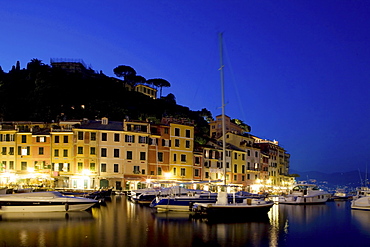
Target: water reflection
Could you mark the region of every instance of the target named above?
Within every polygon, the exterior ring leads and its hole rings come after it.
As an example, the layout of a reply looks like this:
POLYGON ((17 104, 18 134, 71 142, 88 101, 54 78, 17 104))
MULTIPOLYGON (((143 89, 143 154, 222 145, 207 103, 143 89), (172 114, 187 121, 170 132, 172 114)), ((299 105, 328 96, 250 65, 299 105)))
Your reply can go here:
POLYGON ((232 221, 213 219, 196 219, 188 212, 168 212, 158 213, 147 207, 128 202, 125 196, 114 196, 106 205, 99 208, 94 208, 89 212, 43 213, 0 214, 0 241, 3 246, 132 246, 241 246, 323 246, 322 238, 327 240, 326 246, 343 246, 343 244, 353 244, 352 240, 338 239, 338 236, 347 236, 351 239, 369 240, 370 234, 370 228, 368 224, 370 220, 370 212, 358 211, 351 210, 348 203, 329 203, 321 205, 300 206, 296 205, 274 205, 266 218, 255 220, 244 220, 232 221))

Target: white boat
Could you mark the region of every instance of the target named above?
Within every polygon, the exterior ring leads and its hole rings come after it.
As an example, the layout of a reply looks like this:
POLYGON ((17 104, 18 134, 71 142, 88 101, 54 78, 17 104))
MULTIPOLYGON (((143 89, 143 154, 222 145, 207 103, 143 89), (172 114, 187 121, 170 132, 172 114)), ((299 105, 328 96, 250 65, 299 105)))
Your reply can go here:
POLYGON ((352 201, 351 204, 351 209, 364 210, 370 210, 370 188, 366 187, 361 187, 357 192, 356 196, 354 196, 352 201))
POLYGON ((312 184, 296 184, 293 188, 291 193, 287 195, 281 196, 279 196, 278 200, 279 204, 316 204, 323 203, 327 202, 330 197, 330 193, 327 192, 319 189, 316 185, 312 184))
POLYGON ((201 216, 221 218, 257 218, 266 216, 269 211, 274 204, 274 202, 266 198, 247 198, 240 202, 235 201, 230 203, 228 199, 228 195, 227 192, 219 192, 216 203, 194 203, 192 209, 195 214, 201 216))
POLYGON ((93 199, 79 197, 67 196, 59 192, 53 191, 49 191, 47 192, 36 192, 26 193, 12 194, 0 195, 0 213, 5 212, 44 212, 67 211, 81 211, 86 210, 99 202, 93 199))

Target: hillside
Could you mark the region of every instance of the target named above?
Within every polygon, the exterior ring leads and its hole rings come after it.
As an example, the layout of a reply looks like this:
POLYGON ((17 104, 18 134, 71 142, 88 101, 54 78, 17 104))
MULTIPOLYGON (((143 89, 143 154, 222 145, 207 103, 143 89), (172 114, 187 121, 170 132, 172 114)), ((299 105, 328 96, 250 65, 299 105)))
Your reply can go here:
POLYGON ((296 179, 298 181, 304 181, 315 180, 319 183, 327 183, 327 187, 341 187, 346 186, 355 188, 361 186, 364 182, 366 178, 370 178, 370 174, 366 174, 363 172, 359 173, 359 171, 340 172, 330 173, 324 173, 316 171, 312 171, 304 172, 298 171, 291 169, 290 172, 292 174, 298 174, 301 176, 296 179))

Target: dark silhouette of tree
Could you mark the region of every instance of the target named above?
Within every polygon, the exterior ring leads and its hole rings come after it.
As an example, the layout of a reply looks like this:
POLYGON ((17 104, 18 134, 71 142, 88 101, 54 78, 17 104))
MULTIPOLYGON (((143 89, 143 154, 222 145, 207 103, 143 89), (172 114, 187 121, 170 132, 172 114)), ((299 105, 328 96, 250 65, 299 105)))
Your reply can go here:
POLYGON ((146 79, 142 76, 136 75, 128 75, 130 76, 126 76, 125 79, 126 84, 131 86, 133 89, 136 85, 140 84, 144 84, 146 83, 146 79))
POLYGON ((162 88, 165 87, 170 87, 171 85, 167 80, 159 78, 154 78, 156 79, 151 79, 147 80, 147 84, 152 85, 158 88, 160 88, 160 97, 162 97, 162 88))
POLYGON ((132 67, 124 65, 120 65, 113 69, 114 74, 118 77, 119 77, 123 78, 124 88, 132 76, 136 76, 136 72, 132 67))
POLYGON ((17 60, 15 70, 19 71, 20 69, 20 62, 18 61, 17 60))

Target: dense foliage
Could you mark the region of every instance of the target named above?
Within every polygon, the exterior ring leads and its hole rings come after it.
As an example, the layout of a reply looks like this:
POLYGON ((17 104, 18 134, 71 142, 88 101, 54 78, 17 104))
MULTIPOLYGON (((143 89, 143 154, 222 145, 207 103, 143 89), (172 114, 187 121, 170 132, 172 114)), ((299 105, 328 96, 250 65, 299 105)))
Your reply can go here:
POLYGON ((147 81, 144 77, 136 75, 135 69, 125 74, 125 70, 130 70, 129 66, 114 68, 116 75, 125 79, 119 80, 94 71, 88 68, 83 72, 71 72, 44 64, 41 60, 33 59, 21 70, 19 62, 6 74, 0 67, 0 95, 1 99, 0 110, 0 118, 4 121, 41 121, 46 122, 86 118, 91 119, 99 119, 106 116, 111 120, 121 121, 128 117, 134 120, 149 120, 158 123, 163 116, 179 118, 187 118, 195 121, 197 137, 203 137, 208 136, 208 124, 206 120, 212 119, 212 115, 208 110, 192 111, 187 107, 176 104, 176 100, 173 94, 155 99, 134 91, 127 90, 126 84, 135 83, 145 83, 161 88, 170 86, 169 82, 162 79, 151 79, 147 81), (132 75, 136 76, 133 83, 132 75))

